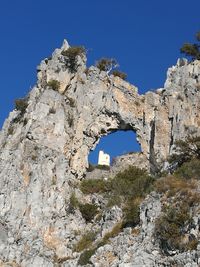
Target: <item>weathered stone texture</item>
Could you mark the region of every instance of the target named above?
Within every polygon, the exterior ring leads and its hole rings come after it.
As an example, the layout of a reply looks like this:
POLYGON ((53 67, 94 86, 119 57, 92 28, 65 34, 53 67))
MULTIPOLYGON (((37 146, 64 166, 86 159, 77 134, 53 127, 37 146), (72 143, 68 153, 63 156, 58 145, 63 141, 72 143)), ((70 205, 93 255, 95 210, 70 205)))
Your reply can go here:
MULTIPOLYGON (((76 266, 78 257, 72 248, 80 237, 80 233, 90 229, 91 225, 86 224, 79 211, 69 215, 68 209, 70 195, 75 189, 80 194, 76 187, 78 179, 82 179, 88 166, 88 154, 96 145, 101 137, 117 130, 131 130, 135 131, 142 150, 140 157, 145 159, 145 167, 155 169, 170 153, 176 140, 185 138, 189 134, 200 134, 200 64, 198 60, 191 63, 179 60, 177 64, 168 70, 167 80, 164 88, 143 95, 139 95, 136 87, 116 77, 110 76, 93 66, 86 70, 86 57, 78 57, 78 69, 76 73, 70 73, 66 66, 64 58, 61 54, 62 50, 69 48, 66 40, 63 47, 55 50, 51 58, 43 60, 38 68, 38 80, 36 85, 28 95, 28 106, 24 115, 20 119, 20 111, 14 110, 6 121, 0 134, 0 260, 9 266, 29 266, 42 266, 46 267, 55 266, 56 259, 64 262, 60 266, 76 266), (47 84, 51 79, 58 80, 61 85, 58 91, 52 90, 47 84)), ((108 248, 101 247, 93 259, 94 266, 101 266, 94 262, 101 250, 109 254, 110 266, 165 266, 155 264, 157 251, 148 253, 144 242, 139 245, 140 240, 125 234, 122 237, 122 245, 116 252, 115 243, 108 248), (145 255, 147 264, 140 259, 145 255), (138 265, 132 263, 133 256, 138 265)), ((143 228, 143 236, 153 229, 145 223, 145 216, 142 212, 143 228)), ((130 158, 130 162, 136 161, 130 158)))

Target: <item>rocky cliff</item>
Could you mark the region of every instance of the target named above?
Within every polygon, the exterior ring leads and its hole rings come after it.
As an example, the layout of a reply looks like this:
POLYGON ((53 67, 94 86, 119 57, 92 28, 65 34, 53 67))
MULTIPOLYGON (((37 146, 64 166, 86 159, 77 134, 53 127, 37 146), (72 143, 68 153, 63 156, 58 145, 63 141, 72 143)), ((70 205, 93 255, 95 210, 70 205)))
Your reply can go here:
MULTIPOLYGON (((76 266, 80 253, 73 249, 83 233, 95 227, 99 232, 99 236, 103 236, 105 231, 112 228, 122 217, 120 208, 116 206, 104 211, 104 217, 98 223, 93 222, 87 223, 78 209, 73 212, 69 212, 70 197, 73 191, 84 202, 92 201, 100 203, 104 200, 83 196, 78 188, 79 181, 85 177, 90 149, 94 149, 101 137, 117 130, 132 130, 136 133, 142 152, 136 159, 130 160, 133 164, 143 166, 152 171, 158 170, 164 163, 169 154, 173 151, 175 141, 192 134, 200 135, 200 61, 189 63, 185 60, 178 60, 177 64, 168 70, 167 77, 164 87, 152 92, 148 92, 144 95, 139 95, 136 87, 121 79, 108 74, 93 66, 86 68, 86 56, 77 56, 77 72, 71 72, 66 63, 66 56, 61 52, 70 48, 66 40, 60 50, 56 49, 50 58, 43 60, 37 69, 38 73, 37 83, 18 108, 11 112, 0 134, 0 254, 1 266, 76 266), (59 88, 52 88, 50 81, 59 81, 59 88)), ((99 248, 91 258, 91 266, 172 266, 169 258, 163 257, 152 237, 154 222, 161 212, 160 194, 151 193, 141 206, 140 221, 140 232, 137 236, 133 235, 130 228, 125 229, 108 244, 99 248)), ((198 266, 197 251, 173 255, 181 266, 198 266)))

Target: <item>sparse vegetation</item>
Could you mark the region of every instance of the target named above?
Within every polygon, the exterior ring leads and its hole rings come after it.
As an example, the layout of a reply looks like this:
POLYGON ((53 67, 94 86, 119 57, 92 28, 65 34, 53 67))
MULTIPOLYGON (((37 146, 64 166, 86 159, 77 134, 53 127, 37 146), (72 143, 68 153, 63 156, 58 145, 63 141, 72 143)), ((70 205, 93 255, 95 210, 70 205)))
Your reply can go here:
POLYGON ((97 206, 94 204, 85 203, 87 204, 80 204, 79 202, 79 209, 83 217, 86 221, 86 223, 91 222, 97 213, 98 211, 97 206))
POLYGON ((79 202, 77 198, 76 197, 75 193, 73 192, 70 197, 69 208, 69 212, 73 213, 75 210, 76 209, 78 208, 79 204, 79 202))
POLYGON ((68 208, 68 212, 73 213, 77 209, 79 209, 81 213, 83 218, 85 219, 86 223, 88 223, 92 221, 97 214, 98 213, 98 209, 97 205, 88 203, 84 204, 79 202, 75 194, 76 193, 72 193, 70 197, 70 199, 68 208))
POLYGON ((108 208, 112 207, 116 205, 120 205, 118 204, 122 203, 122 197, 117 195, 112 195, 108 200, 107 206, 108 208))
POLYGON ((127 200, 133 196, 136 198, 137 197, 141 197, 145 195, 147 193, 151 191, 154 180, 146 171, 147 170, 140 169, 134 166, 129 166, 128 168, 123 171, 118 173, 114 178, 110 179, 107 181, 101 179, 97 179, 83 180, 80 187, 83 193, 87 194, 92 193, 102 192, 103 193, 107 192, 113 197, 117 196, 121 196, 125 199, 127 200))
POLYGON ((188 206, 183 205, 179 205, 179 206, 167 208, 166 212, 156 221, 156 225, 155 232, 156 235, 159 239, 159 243, 161 248, 165 253, 169 250, 177 250, 177 249, 182 252, 187 250, 187 246, 190 246, 189 241, 187 245, 186 246, 183 240, 185 236, 184 231, 185 233, 186 226, 190 223, 191 219, 189 212, 188 206))
POLYGON ((183 163, 180 168, 177 169, 174 174, 179 177, 186 179, 196 179, 200 180, 200 160, 195 158, 187 162, 183 163))
POLYGON ((28 121, 26 117, 24 120, 22 120, 28 106, 28 97, 23 98, 17 99, 15 101, 15 109, 21 112, 12 120, 12 123, 18 123, 23 121, 24 126, 26 125, 28 121))
POLYGON ((147 193, 151 191, 154 180, 146 171, 147 170, 140 169, 134 166, 129 166, 128 168, 123 171, 118 173, 111 181, 111 189, 114 194, 114 195, 118 195, 122 196, 127 200, 133 197, 134 195, 134 198, 139 197, 143 197, 147 193))
POLYGON ((154 180, 146 171, 133 166, 130 166, 125 170, 119 173, 113 178, 106 181, 102 179, 97 179, 83 180, 81 183, 80 188, 84 194, 89 194, 98 193, 103 194, 107 201, 107 208, 116 205, 122 207, 123 211, 123 227, 132 226, 132 227, 136 226, 139 222, 139 207, 140 203, 145 196, 152 190, 154 180))
POLYGON ((195 191, 195 190, 197 186, 196 181, 192 179, 193 180, 185 180, 181 178, 176 177, 172 175, 158 179, 157 182, 156 180, 155 187, 156 191, 163 194, 168 198, 174 197, 176 196, 183 197, 187 195, 188 200, 187 198, 188 203, 191 203, 192 206, 193 201, 194 203, 193 199, 196 199, 197 204, 198 203, 200 195, 199 194, 199 198, 198 195, 195 191))
POLYGON ((200 60, 200 30, 196 35, 196 39, 197 43, 191 44, 192 43, 187 43, 183 44, 183 45, 180 50, 180 52, 185 54, 186 56, 191 57, 192 60, 196 60, 194 59, 200 60))
POLYGON ((122 222, 117 222, 119 223, 115 224, 111 231, 105 234, 103 238, 103 239, 99 245, 98 243, 98 247, 100 247, 100 245, 107 244, 110 238, 114 238, 116 236, 121 232, 123 228, 122 226, 122 222))
POLYGON ((65 60, 66 64, 69 69, 71 73, 75 73, 77 71, 78 65, 78 56, 82 56, 81 57, 86 53, 86 49, 82 46, 73 46, 75 47, 71 47, 66 50, 62 51, 61 55, 62 54, 65 58, 66 56, 65 60))
POLYGON ((108 73, 113 69, 117 67, 118 65, 117 61, 115 59, 111 58, 102 58, 96 62, 96 67, 100 69, 102 71, 106 71, 108 73))
POLYGON ((124 212, 123 227, 135 227, 138 223, 139 225, 140 219, 140 207, 141 199, 130 199, 126 204, 126 205, 123 210, 124 212))
MULTIPOLYGON (((184 180, 171 175, 170 176, 164 177, 157 180, 155 184, 155 188, 157 192, 161 193, 165 193, 167 197, 169 197, 174 196, 174 195, 182 190, 185 190, 188 186, 188 185, 187 181, 184 180)), ((191 189, 191 185, 190 183, 190 187, 191 189)))
POLYGON ((131 166, 107 181, 98 179, 92 180, 85 180, 81 182, 80 188, 84 194, 89 194, 98 193, 103 195, 107 200, 107 208, 117 204, 122 209, 123 213, 122 221, 101 239, 97 242, 92 244, 91 254, 82 254, 88 256, 88 261, 95 252, 97 248, 108 243, 109 239, 119 234, 124 227, 136 227, 140 221, 140 205, 145 196, 154 189, 161 194, 161 198, 163 202, 161 215, 156 221, 154 236, 158 243, 163 253, 167 255, 171 251, 178 250, 181 252, 196 249, 198 242, 197 238, 190 231, 194 222, 192 219, 195 213, 195 208, 200 202, 200 195, 197 190, 197 181, 200 177, 200 137, 190 137, 183 141, 177 141, 176 154, 172 156, 172 161, 178 165, 173 175, 168 175, 162 178, 156 180, 152 177, 144 170, 131 166))
POLYGON ((128 79, 127 78, 127 74, 123 72, 118 70, 114 70, 112 73, 113 75, 118 77, 124 80, 128 79))
POLYGON ((112 230, 104 235, 103 239, 102 239, 92 246, 92 242, 94 242, 93 238, 97 237, 96 236, 92 234, 92 238, 84 238, 85 248, 84 247, 82 244, 80 248, 86 249, 81 255, 79 259, 78 264, 83 265, 90 263, 90 259, 95 253, 98 248, 107 244, 108 243, 110 238, 113 238, 119 234, 122 230, 122 224, 121 222, 117 222, 119 223, 115 224, 112 230), (88 242, 87 240, 89 239, 90 241, 88 242), (91 249, 88 249, 89 248, 91 249))
POLYGON ((92 172, 93 170, 98 169, 108 171, 110 170, 110 166, 106 165, 94 165, 90 163, 89 162, 89 166, 87 170, 88 172, 92 172))
POLYGON ((198 137, 188 137, 184 140, 182 140, 176 141, 175 146, 176 144, 175 153, 170 156, 169 158, 169 162, 176 167, 176 168, 181 166, 183 163, 188 162, 193 159, 196 158, 196 159, 200 159, 200 136, 196 136, 198 137))
POLYGON ((169 206, 164 205, 163 214, 157 219, 155 229, 155 235, 159 242, 161 248, 163 252, 167 254, 169 250, 178 250, 181 252, 193 249, 195 249, 198 243, 197 239, 191 234, 190 235, 190 230, 193 224, 192 218, 194 214, 191 211, 191 207, 193 207, 200 202, 200 197, 198 193, 193 191, 186 189, 177 189, 178 194, 168 192, 168 197, 171 197, 172 204, 169 206))
MULTIPOLYGON (((177 169, 178 175, 177 174, 165 177, 160 179, 156 182, 155 187, 158 192, 163 194, 165 201, 163 204, 162 215, 157 219, 155 229, 155 236, 159 243, 160 247, 165 254, 172 250, 178 250, 182 252, 189 250, 195 249, 198 243, 196 237, 189 233, 193 223, 192 216, 193 218, 195 210, 194 207, 200 203, 200 194, 196 191, 197 186, 196 182, 191 176, 189 180, 187 176, 185 179, 182 175, 182 171, 179 174, 179 169, 177 169)), ((182 169, 184 164, 179 168, 182 169)), ((185 171, 183 173, 185 176, 185 171)))
POLYGON ((21 114, 21 118, 24 114, 28 105, 28 99, 26 98, 22 98, 20 99, 16 99, 15 102, 15 108, 21 112, 20 116, 21 114))
POLYGON ((50 88, 56 91, 58 91, 60 87, 60 82, 56 80, 52 79, 47 83, 47 84, 50 88))
POLYGON ((80 252, 91 247, 92 243, 94 242, 96 237, 96 233, 92 231, 91 231, 89 232, 88 232, 84 234, 76 245, 74 250, 77 252, 80 252))
POLYGON ((108 190, 108 183, 102 179, 89 179, 87 180, 83 180, 81 183, 80 188, 83 193, 86 194, 100 193, 105 192, 108 190))
POLYGON ((93 254, 95 253, 96 249, 88 249, 90 250, 85 250, 80 256, 78 261, 78 265, 79 265, 83 266, 88 264, 90 263, 90 259, 93 254))
POLYGON ((106 165, 96 165, 95 168, 97 169, 109 171, 110 170, 110 166, 106 165))
POLYGON ((14 129, 13 125, 10 125, 8 129, 8 135, 12 135, 14 133, 14 129))

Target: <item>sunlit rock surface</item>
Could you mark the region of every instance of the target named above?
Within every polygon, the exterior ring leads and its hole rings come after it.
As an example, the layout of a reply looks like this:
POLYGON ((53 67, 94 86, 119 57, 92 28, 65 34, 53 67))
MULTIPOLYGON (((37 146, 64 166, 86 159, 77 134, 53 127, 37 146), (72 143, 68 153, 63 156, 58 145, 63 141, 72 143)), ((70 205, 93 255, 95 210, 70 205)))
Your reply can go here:
MULTIPOLYGON (((64 56, 60 53, 69 46, 65 40, 62 48, 54 51, 51 58, 43 60, 38 67, 38 79, 37 83, 28 95, 28 106, 24 115, 20 116, 20 111, 14 110, 6 121, 0 134, 0 266, 49 266, 76 266, 80 253, 74 252, 73 247, 80 238, 81 234, 95 227, 102 233, 111 227, 116 220, 120 219, 121 210, 107 211, 104 217, 106 219, 98 224, 85 222, 78 210, 73 213, 68 212, 70 195, 75 192, 83 201, 87 202, 77 188, 78 181, 84 178, 88 162, 88 154, 96 145, 101 137, 117 130, 132 130, 136 132, 138 142, 142 145, 139 159, 128 157, 130 162, 154 171, 160 168, 173 149, 174 142, 192 133, 200 134, 200 64, 198 60, 190 63, 184 60, 179 60, 176 65, 168 70, 165 87, 140 96, 136 87, 127 82, 106 73, 93 66, 87 69, 85 56, 78 58, 78 67, 76 73, 71 73, 66 66, 64 56), (47 85, 50 80, 56 80, 60 82, 60 87, 58 91, 53 90, 47 85)), ((172 266, 166 260, 162 260, 162 256, 153 241, 152 232, 154 220, 160 212, 159 195, 153 195, 148 197, 141 207, 141 233, 137 236, 132 235, 127 228, 108 245, 99 248, 91 260, 93 266, 127 266, 172 266)), ((184 266, 199 266, 194 255, 185 253, 180 259, 180 263, 184 266)))

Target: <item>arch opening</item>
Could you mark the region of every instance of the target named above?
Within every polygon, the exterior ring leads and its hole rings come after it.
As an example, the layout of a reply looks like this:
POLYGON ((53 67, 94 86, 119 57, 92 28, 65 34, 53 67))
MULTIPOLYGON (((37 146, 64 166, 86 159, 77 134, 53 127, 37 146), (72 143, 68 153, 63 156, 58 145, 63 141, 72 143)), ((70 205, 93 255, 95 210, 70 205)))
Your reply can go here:
POLYGON ((115 158, 124 155, 132 153, 141 152, 141 149, 140 145, 136 139, 136 133, 132 130, 118 130, 116 131, 111 133, 105 136, 101 137, 99 142, 94 149, 90 151, 88 158, 88 162, 93 165, 98 165, 99 153, 101 151, 102 151, 110 156, 110 162, 111 166, 115 158))

